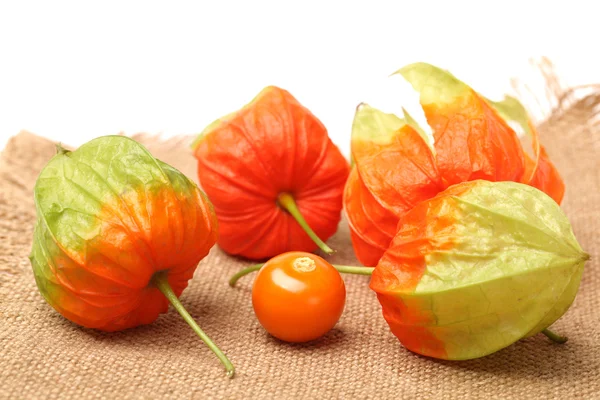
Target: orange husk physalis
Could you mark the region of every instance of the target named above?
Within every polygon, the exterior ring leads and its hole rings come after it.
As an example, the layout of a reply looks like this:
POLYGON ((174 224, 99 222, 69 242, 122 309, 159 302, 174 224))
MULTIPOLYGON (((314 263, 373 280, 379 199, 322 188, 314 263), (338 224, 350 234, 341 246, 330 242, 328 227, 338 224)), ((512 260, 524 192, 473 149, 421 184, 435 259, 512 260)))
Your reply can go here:
POLYGON ((313 251, 318 247, 328 254, 332 251, 324 242, 336 232, 341 216, 343 189, 349 170, 348 163, 338 149, 331 141, 323 124, 288 92, 276 87, 267 87, 242 109, 216 121, 206 128, 193 145, 194 153, 198 161, 198 175, 201 186, 214 205, 219 223, 219 246, 228 253, 252 259, 264 259, 290 250, 313 251))
POLYGON ((111 332, 151 323, 172 304, 184 319, 225 365, 229 376, 233 375, 233 367, 227 358, 193 320, 178 299, 199 264, 217 240, 217 220, 211 204, 194 183, 177 170, 156 159, 142 146, 133 140, 122 136, 108 136, 94 139, 72 152, 60 148, 39 175, 34 192, 37 216, 33 245, 30 258, 38 288, 47 302, 66 318, 81 326, 111 332))
POLYGON ((344 208, 349 223, 354 250, 360 262, 368 266, 376 265, 396 233, 396 227, 404 214, 420 203, 454 184, 479 179, 491 181, 512 181, 528 184, 545 192, 560 204, 564 193, 564 183, 539 141, 538 134, 520 103, 512 97, 497 103, 489 101, 446 71, 424 63, 417 63, 405 67, 398 71, 420 94, 420 102, 433 133, 434 143, 430 143, 427 136, 405 110, 403 119, 391 114, 384 113, 365 104, 357 108, 352 130, 352 157, 355 164, 345 187, 344 208), (533 157, 525 153, 517 135, 507 122, 512 121, 522 126, 525 133, 532 137, 533 157))

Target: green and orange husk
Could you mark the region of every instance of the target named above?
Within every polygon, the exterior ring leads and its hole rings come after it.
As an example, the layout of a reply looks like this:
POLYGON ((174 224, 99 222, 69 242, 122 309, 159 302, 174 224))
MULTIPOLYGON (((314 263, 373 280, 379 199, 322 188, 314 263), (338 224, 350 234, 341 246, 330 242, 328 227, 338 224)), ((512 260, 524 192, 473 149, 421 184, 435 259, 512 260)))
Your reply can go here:
POLYGON ((384 316, 392 331, 406 348, 417 353, 437 358, 459 360, 481 357, 501 349, 521 339, 544 331, 551 338, 555 335, 545 330, 566 312, 576 296, 585 262, 590 257, 582 250, 574 236, 569 221, 554 200, 537 189, 520 183, 477 180, 455 185, 431 199, 424 201, 404 215, 394 239, 374 270, 370 286, 377 294, 384 316))
POLYGON ((364 265, 375 265, 389 245, 393 235, 392 230, 405 213, 422 201, 426 200, 454 184, 480 179, 491 181, 512 181, 528 184, 545 192, 560 204, 564 193, 564 183, 539 140, 538 134, 522 106, 514 99, 508 98, 501 102, 493 103, 446 71, 425 63, 417 63, 406 66, 398 71, 420 94, 420 102, 433 133, 433 143, 405 110, 403 118, 384 113, 365 104, 357 108, 352 130, 352 157, 355 162, 354 170, 346 183, 344 206, 351 230, 351 236, 357 257, 364 265), (533 149, 532 158, 525 152, 516 133, 509 125, 509 120, 518 123, 531 138, 533 149))
POLYGON ((192 277, 200 260, 206 256, 217 240, 217 221, 211 204, 195 184, 177 170, 156 159, 141 145, 129 138, 118 136, 96 138, 71 153, 61 148, 40 173, 34 191, 37 219, 30 259, 38 288, 47 302, 67 319, 81 326, 111 332, 151 323, 172 304, 196 332, 218 356, 231 376, 234 370, 230 362, 189 316, 178 299, 192 277))

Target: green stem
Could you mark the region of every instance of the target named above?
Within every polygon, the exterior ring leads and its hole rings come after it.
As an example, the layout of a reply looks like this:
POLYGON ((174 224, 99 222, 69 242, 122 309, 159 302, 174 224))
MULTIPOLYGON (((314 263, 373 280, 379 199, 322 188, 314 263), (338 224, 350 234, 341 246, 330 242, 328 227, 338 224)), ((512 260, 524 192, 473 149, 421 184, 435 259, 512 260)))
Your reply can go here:
POLYGON ((280 206, 284 209, 289 212, 307 234, 321 250, 327 254, 331 254, 335 251, 332 249, 320 239, 308 224, 299 210, 295 201, 292 195, 288 193, 281 193, 278 197, 277 201, 280 206))
POLYGON ((163 294, 188 324, 201 339, 216 355, 224 366, 227 372, 227 376, 230 378, 234 377, 235 369, 231 362, 219 348, 197 324, 181 303, 172 289, 168 281, 166 272, 158 272, 152 277, 151 281, 163 294))
POLYGON ((238 280, 242 277, 248 274, 259 270, 263 265, 264 264, 257 264, 239 271, 232 276, 229 281, 229 286, 234 287, 238 280))
POLYGON ((362 275, 372 275, 373 272, 375 268, 374 267, 354 266, 332 265, 341 273, 353 274, 362 275))
MULTIPOLYGON (((353 274, 364 275, 371 275, 374 269, 373 267, 352 266, 332 265, 341 273, 353 274)), ((230 278, 229 283, 230 287, 234 287, 238 280, 242 277, 251 273, 259 270, 264 264, 257 264, 239 271, 230 278)))
POLYGON ((545 335, 551 340, 557 343, 562 344, 566 342, 567 342, 568 338, 564 336, 559 335, 549 329, 545 329, 541 332, 545 335))

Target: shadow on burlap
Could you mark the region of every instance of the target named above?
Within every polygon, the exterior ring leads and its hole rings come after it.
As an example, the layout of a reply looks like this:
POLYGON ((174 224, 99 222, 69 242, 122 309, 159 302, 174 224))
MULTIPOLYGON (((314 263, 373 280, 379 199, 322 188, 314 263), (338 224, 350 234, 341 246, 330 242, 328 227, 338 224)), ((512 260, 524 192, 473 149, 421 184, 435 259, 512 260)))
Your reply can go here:
MULTIPOLYGON (((582 246, 593 258, 586 266, 579 293, 571 309, 554 326, 554 330, 570 337, 566 345, 556 345, 541 335, 526 339, 485 358, 462 362, 437 361, 416 355, 405 350, 387 328, 375 296, 368 288, 368 277, 346 276, 347 302, 345 312, 336 328, 319 341, 304 345, 285 344, 268 336, 253 316, 250 293, 252 277, 245 277, 234 290, 227 286, 227 277, 249 263, 228 256, 216 247, 201 264, 181 299, 192 315, 229 356, 238 369, 234 380, 226 379, 221 364, 172 309, 153 324, 111 334, 88 330, 70 323, 46 304, 37 290, 28 259, 35 217, 32 189, 39 171, 55 152, 54 143, 23 131, 9 142, 0 160, 0 398, 48 399, 127 398, 361 398, 591 398, 600 396, 600 313, 598 261, 600 254, 600 128, 596 120, 600 95, 591 93, 578 102, 563 95, 561 104, 540 127, 541 138, 567 183, 567 194, 563 206, 582 246)), ((191 177, 195 177, 195 163, 188 146, 189 137, 164 143, 159 139, 142 135, 136 137, 159 158, 175 166, 191 177)), ((356 264, 346 225, 342 220, 339 231, 329 242, 338 252, 330 258, 333 263, 356 264)))

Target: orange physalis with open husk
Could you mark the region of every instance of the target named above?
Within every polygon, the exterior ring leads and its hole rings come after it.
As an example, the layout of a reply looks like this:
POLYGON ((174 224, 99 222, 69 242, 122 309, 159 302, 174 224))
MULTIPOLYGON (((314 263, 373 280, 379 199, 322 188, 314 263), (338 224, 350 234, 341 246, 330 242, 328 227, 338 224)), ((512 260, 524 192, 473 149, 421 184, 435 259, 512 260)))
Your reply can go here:
POLYGON ((30 259, 38 288, 47 302, 66 318, 80 326, 111 332, 151 323, 162 313, 167 312, 169 301, 225 366, 229 376, 233 375, 234 367, 222 352, 199 327, 178 300, 200 262, 217 240, 217 220, 210 202, 194 183, 174 168, 156 159, 142 146, 130 138, 119 136, 106 136, 92 140, 71 153, 61 148, 40 173, 34 191, 37 219, 30 259))
POLYGON ((435 164, 435 159, 426 138, 408 116, 405 121, 391 114, 385 114, 365 104, 361 104, 357 109, 352 132, 352 153, 355 165, 346 184, 344 206, 351 230, 351 236, 357 257, 365 265, 375 265, 394 236, 398 222, 398 216, 409 210, 423 200, 433 196, 444 188, 435 164))
POLYGON ((349 170, 348 162, 329 138, 325 127, 308 109, 304 107, 287 91, 273 86, 264 89, 247 105, 238 111, 216 121, 206 128, 193 145, 195 157, 198 161, 198 175, 201 186, 214 205, 219 223, 219 245, 228 253, 254 259, 263 259, 288 251, 314 251, 318 247, 328 254, 332 251, 324 242, 335 232, 340 221, 344 186, 349 170))
POLYGON ((391 114, 387 114, 364 104, 357 108, 352 130, 352 157, 356 164, 345 187, 344 207, 349 222, 354 249, 359 260, 365 265, 375 265, 388 246, 395 232, 395 227, 404 214, 418 204, 454 184, 479 179, 494 181, 513 181, 528 184, 546 192, 558 203, 563 199, 564 185, 557 171, 539 142, 538 134, 523 108, 515 99, 509 98, 502 102, 495 103, 488 100, 446 71, 425 63, 416 63, 405 67, 398 71, 420 94, 420 102, 433 133, 433 146, 415 121, 405 111, 403 119, 391 114), (533 158, 524 152, 518 137, 508 123, 508 119, 518 123, 531 138, 534 152, 533 158))

